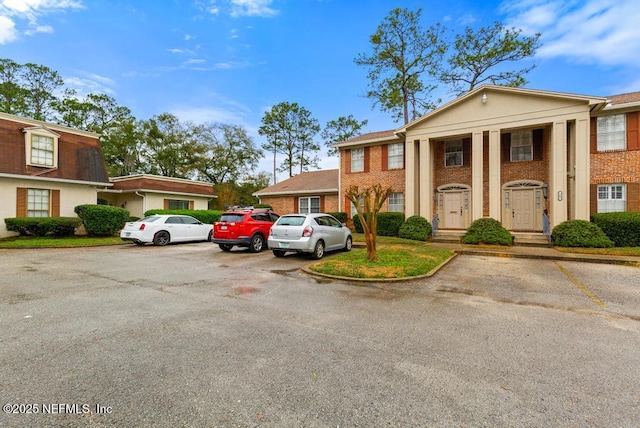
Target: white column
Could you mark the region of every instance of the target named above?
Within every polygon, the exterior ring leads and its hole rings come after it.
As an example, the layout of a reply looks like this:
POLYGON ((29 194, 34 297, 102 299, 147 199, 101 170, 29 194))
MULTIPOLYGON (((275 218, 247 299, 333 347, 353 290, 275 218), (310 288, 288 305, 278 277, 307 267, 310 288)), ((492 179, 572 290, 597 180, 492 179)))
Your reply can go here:
POLYGON ((421 216, 431 222, 433 215, 432 209, 433 197, 433 180, 432 173, 433 169, 432 164, 432 149, 429 139, 421 139, 419 151, 420 155, 420 172, 419 170, 420 182, 419 191, 420 195, 419 212, 421 216))
POLYGON ((407 218, 415 214, 415 209, 416 203, 415 199, 416 189, 416 170, 415 166, 417 162, 415 158, 416 155, 414 142, 407 140, 405 143, 405 216, 407 218))
POLYGON ((502 205, 501 194, 501 163, 500 130, 489 130, 489 203, 489 216, 501 222, 501 209, 502 205))
POLYGON ((471 149, 472 155, 472 221, 483 217, 483 131, 474 131, 472 135, 471 149))
POLYGON ((587 113, 584 118, 576 119, 575 133, 575 190, 572 196, 573 202, 573 213, 574 219, 589 220, 590 218, 590 118, 587 113))
POLYGON ((567 220, 567 127, 566 120, 553 123, 551 148, 550 171, 550 180, 549 197, 551 228, 567 220))

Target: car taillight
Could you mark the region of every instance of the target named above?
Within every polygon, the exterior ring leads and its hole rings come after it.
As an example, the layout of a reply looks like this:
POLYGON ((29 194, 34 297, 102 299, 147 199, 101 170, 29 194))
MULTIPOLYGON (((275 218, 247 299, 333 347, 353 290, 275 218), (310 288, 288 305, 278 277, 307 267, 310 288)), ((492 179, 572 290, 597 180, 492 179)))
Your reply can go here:
POLYGON ((142 223, 139 229, 140 231, 141 229, 141 231, 145 229, 146 225, 145 223, 142 223))
POLYGON ((314 227, 308 226, 303 230, 302 236, 305 237, 311 237, 313 233, 314 229, 312 228, 314 227))

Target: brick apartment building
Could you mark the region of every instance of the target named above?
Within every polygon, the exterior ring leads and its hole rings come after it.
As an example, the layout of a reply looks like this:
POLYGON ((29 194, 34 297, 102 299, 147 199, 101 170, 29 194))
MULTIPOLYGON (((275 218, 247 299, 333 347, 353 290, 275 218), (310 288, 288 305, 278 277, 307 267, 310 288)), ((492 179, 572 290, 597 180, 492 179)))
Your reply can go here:
POLYGON ((367 186, 379 183, 393 187, 394 192, 386 205, 386 211, 403 211, 407 217, 416 214, 438 222, 440 229, 464 230, 474 219, 493 216, 511 231, 541 232, 569 219, 589 219, 590 213, 610 211, 640 211, 640 138, 638 129, 640 118, 640 93, 620 95, 608 98, 488 85, 483 85, 399 129, 366 134, 338 144, 340 155, 340 211, 353 212, 350 202, 344 198, 344 191, 352 184, 367 186))

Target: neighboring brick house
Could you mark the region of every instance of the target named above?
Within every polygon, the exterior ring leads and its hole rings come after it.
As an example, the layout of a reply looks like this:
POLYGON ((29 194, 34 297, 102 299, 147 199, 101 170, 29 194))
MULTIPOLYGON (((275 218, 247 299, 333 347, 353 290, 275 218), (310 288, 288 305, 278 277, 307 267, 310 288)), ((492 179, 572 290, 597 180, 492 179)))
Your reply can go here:
MULTIPOLYGON (((631 152, 638 144, 637 113, 633 113, 636 97, 613 97, 611 105, 607 105, 607 98, 489 85, 483 85, 397 130, 368 134, 337 144, 341 157, 340 169, 341 191, 343 195, 347 183, 368 186, 378 183, 392 186, 404 199, 404 212, 407 217, 416 214, 431 220, 437 217, 440 229, 466 229, 473 220, 483 217, 495 217, 510 231, 542 232, 546 225, 551 228, 567 219, 588 219, 595 206, 589 195, 594 183, 600 185, 600 193, 605 196, 605 182, 610 195, 625 194, 626 210, 637 206, 638 156, 631 152), (617 112, 626 114, 626 132, 630 137, 624 149, 619 142, 605 153, 592 153, 592 130, 599 117, 617 116, 617 112), (402 179, 394 169, 384 167, 390 151, 403 154, 402 179), (618 174, 605 174, 607 169, 618 174)), ((345 200, 339 210, 351 212, 345 200)), ((621 118, 610 119, 620 128, 621 118)), ((601 127, 609 123, 609 119, 600 119, 601 127)))
POLYGON ((215 197, 212 183, 146 174, 137 174, 128 176, 114 177, 109 180, 114 185, 110 188, 99 191, 98 197, 104 199, 111 205, 127 209, 133 217, 142 217, 146 211, 153 209, 174 209, 207 210, 209 201, 215 197))
POLYGON ((305 172, 258 191, 252 194, 259 198, 261 204, 269 204, 277 214, 320 212, 337 212, 339 204, 338 198, 339 180, 339 172, 335 169, 305 172))
POLYGON ((95 204, 97 189, 111 186, 108 179, 98 135, 61 126, 7 114, 0 112, 0 238, 15 235, 6 230, 4 218, 24 217, 75 216, 74 207, 81 204, 95 204))

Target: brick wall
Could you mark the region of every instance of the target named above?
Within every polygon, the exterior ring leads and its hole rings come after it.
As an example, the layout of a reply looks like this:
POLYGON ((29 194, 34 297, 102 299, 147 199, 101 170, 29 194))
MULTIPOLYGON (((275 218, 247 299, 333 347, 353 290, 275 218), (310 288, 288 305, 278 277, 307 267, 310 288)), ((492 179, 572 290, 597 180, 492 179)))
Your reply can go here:
MULTIPOLYGON (((368 169, 365 165, 365 172, 347 173, 350 169, 350 150, 341 150, 340 160, 341 164, 341 196, 343 206, 341 210, 347 212, 350 216, 350 205, 344 193, 350 186, 355 185, 362 189, 376 184, 380 184, 384 187, 390 186, 394 192, 398 192, 405 193, 405 168, 387 170, 385 164, 387 159, 383 149, 383 145, 375 145, 373 146, 368 146, 368 156, 364 156, 368 161, 368 169)), ((382 209, 383 212, 388 211, 387 202, 382 209)), ((406 204, 406 193, 404 197, 406 204)))
MULTIPOLYGON (((269 204, 275 213, 282 215, 298 212, 298 196, 262 196, 260 199, 262 204, 269 204)), ((338 212, 338 198, 337 194, 326 194, 324 195, 307 195, 310 196, 320 196, 321 200, 320 202, 321 206, 320 208, 322 212, 338 212)))

